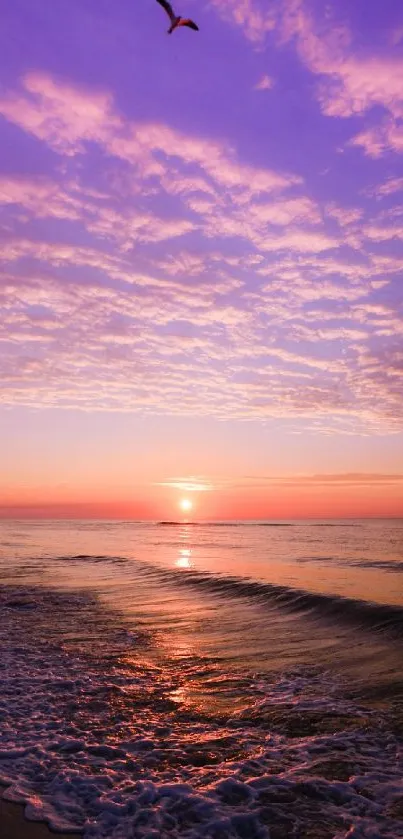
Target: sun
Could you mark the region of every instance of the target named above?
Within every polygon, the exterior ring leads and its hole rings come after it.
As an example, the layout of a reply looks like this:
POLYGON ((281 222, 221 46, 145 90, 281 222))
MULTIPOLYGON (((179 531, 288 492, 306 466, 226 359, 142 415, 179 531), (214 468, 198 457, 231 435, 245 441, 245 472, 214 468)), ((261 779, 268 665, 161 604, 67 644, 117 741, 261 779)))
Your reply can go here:
POLYGON ((179 505, 180 507, 183 512, 188 512, 192 510, 193 506, 192 500, 186 499, 185 498, 180 500, 179 505))

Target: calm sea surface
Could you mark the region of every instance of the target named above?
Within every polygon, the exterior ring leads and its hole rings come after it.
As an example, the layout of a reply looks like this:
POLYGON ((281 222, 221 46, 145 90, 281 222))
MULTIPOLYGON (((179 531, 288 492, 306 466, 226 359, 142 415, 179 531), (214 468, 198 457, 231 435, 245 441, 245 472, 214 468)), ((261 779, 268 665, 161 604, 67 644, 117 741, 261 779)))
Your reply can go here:
POLYGON ((166 523, 9 521, 0 523, 0 714, 0 778, 5 796, 27 803, 27 817, 47 820, 54 829, 82 830, 86 837, 148 837, 196 837, 257 839, 403 836, 402 732, 403 728, 403 520, 374 520, 185 524, 166 523))

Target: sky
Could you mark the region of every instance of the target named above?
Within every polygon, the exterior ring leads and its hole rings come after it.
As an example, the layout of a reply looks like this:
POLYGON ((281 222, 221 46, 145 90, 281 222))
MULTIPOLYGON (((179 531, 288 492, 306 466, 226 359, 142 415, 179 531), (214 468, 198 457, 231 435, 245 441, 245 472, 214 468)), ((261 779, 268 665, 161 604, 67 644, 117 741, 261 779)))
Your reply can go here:
POLYGON ((177 0, 177 12, 196 21, 199 33, 183 27, 168 37, 169 19, 156 0, 6 0, 2 7, 0 105, 0 515, 174 518, 184 497, 193 501, 192 516, 204 518, 277 518, 403 515, 403 6, 400 0, 240 0, 177 0))

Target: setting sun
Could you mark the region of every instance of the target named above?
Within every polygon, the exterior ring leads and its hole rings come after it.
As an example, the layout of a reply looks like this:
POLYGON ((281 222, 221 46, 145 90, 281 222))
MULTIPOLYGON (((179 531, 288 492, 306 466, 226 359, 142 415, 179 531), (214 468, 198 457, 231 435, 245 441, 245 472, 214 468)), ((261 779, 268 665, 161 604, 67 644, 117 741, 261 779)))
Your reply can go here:
POLYGON ((188 499, 181 499, 179 503, 180 507, 183 512, 188 512, 192 509, 193 505, 192 501, 188 499))

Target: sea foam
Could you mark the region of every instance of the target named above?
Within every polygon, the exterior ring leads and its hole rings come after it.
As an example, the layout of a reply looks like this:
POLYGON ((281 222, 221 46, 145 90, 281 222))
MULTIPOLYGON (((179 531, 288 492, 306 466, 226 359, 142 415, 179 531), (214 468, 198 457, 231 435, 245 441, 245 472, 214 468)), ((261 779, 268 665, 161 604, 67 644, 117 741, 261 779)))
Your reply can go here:
POLYGON ((195 657, 184 661, 166 661, 150 656, 150 639, 145 631, 129 632, 122 621, 89 596, 19 587, 0 591, 0 636, 2 653, 0 706, 2 718, 0 750, 0 778, 7 799, 26 803, 27 818, 47 821, 54 831, 83 831, 86 839, 156 839, 160 837, 196 839, 280 839, 284 837, 403 837, 401 810, 403 799, 401 743, 387 716, 341 696, 334 675, 303 667, 278 674, 276 678, 241 674, 243 693, 250 698, 241 709, 223 715, 186 700, 189 684, 213 682, 219 690, 237 681, 235 675, 225 673, 219 664, 195 657))

